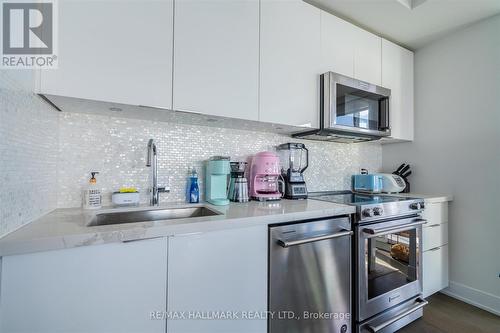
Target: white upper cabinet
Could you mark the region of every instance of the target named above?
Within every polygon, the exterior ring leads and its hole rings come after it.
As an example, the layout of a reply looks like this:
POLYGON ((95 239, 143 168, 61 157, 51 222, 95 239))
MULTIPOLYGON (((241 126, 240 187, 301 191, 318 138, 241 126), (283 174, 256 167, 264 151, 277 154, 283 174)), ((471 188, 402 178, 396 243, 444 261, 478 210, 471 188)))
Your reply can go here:
POLYGON ((300 0, 281 1, 277 0, 261 0, 261 18, 260 35, 261 39, 260 52, 260 106, 259 121, 296 126, 319 127, 319 75, 321 74, 320 57, 321 40, 320 42, 321 21, 319 9, 300 0))
POLYGON ((203 114, 301 127, 319 128, 320 74, 331 71, 391 89, 391 118, 392 136, 388 141, 413 140, 413 53, 301 0, 187 0, 109 1, 59 0, 59 69, 41 70, 37 89, 39 93, 134 105, 156 107, 203 114))
POLYGON ((354 77, 354 52, 355 44, 353 39, 354 33, 354 29, 353 25, 335 16, 321 10, 321 73, 330 71, 342 74, 350 77, 354 77))
POLYGON ((382 86, 391 89, 390 117, 391 127, 391 137, 394 139, 411 141, 414 137, 414 53, 387 40, 382 40, 382 86))
POLYGON ((178 110, 202 113, 211 115, 253 120, 258 120, 259 33, 259 0, 180 0, 175 2, 175 30, 173 96, 173 109, 178 110))
POLYGON ((354 76, 355 78, 372 84, 381 85, 382 70, 381 47, 381 38, 373 34, 354 26, 353 27, 353 40, 355 45, 354 50, 354 76))
POLYGON ((149 1, 110 1, 62 0, 58 2, 59 12, 59 65, 58 69, 41 71, 39 92, 42 93, 136 105, 146 105, 171 109, 172 80, 173 0, 149 1))

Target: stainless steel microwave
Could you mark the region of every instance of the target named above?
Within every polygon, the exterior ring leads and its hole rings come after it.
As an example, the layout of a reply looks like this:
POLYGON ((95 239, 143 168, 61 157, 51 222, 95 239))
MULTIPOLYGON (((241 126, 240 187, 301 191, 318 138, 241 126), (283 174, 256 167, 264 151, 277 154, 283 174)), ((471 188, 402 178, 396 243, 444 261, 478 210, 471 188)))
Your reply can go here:
POLYGON ((357 142, 375 140, 391 135, 389 111, 391 90, 333 72, 328 72, 321 75, 320 80, 320 128, 294 134, 293 137, 326 141, 357 142))

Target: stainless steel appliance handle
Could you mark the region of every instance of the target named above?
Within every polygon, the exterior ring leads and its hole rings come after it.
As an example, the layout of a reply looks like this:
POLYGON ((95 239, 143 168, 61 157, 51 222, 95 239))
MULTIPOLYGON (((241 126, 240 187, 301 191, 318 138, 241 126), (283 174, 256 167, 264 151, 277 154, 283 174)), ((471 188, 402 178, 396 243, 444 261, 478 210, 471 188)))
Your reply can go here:
POLYGON ((422 308, 428 304, 428 301, 427 301, 423 299, 417 299, 416 301, 418 304, 409 309, 386 321, 380 324, 375 326, 369 325, 367 327, 370 331, 374 333, 380 331, 390 325, 394 323, 408 315, 422 308))
POLYGON ((376 236, 389 232, 397 231, 406 229, 409 227, 418 226, 427 223, 427 220, 423 219, 418 219, 413 222, 401 225, 394 226, 383 228, 365 228, 364 227, 363 232, 367 233, 373 236, 376 236))
POLYGON ((291 246, 299 245, 313 242, 325 240, 342 237, 347 236, 353 235, 353 231, 346 230, 346 231, 339 232, 334 234, 321 235, 319 236, 293 240, 284 240, 280 239, 276 242, 284 248, 287 248, 291 246))

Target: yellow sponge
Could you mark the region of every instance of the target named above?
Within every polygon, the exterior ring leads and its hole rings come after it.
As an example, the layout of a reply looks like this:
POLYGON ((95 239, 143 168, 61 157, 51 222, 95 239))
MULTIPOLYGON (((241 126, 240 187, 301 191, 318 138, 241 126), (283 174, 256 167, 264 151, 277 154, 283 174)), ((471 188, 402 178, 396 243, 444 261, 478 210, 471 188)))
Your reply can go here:
POLYGON ((123 187, 119 189, 119 192, 122 193, 133 193, 137 192, 137 189, 134 187, 123 187))

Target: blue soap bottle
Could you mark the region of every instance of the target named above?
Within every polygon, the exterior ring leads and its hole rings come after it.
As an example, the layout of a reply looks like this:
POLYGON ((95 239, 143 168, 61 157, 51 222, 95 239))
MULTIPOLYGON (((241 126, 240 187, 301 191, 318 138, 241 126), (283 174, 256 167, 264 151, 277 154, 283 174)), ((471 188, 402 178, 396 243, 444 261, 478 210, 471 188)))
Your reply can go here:
POLYGON ((198 203, 199 201, 199 193, 198 176, 197 172, 194 166, 192 168, 189 172, 188 180, 187 195, 187 202, 192 203, 198 203))

